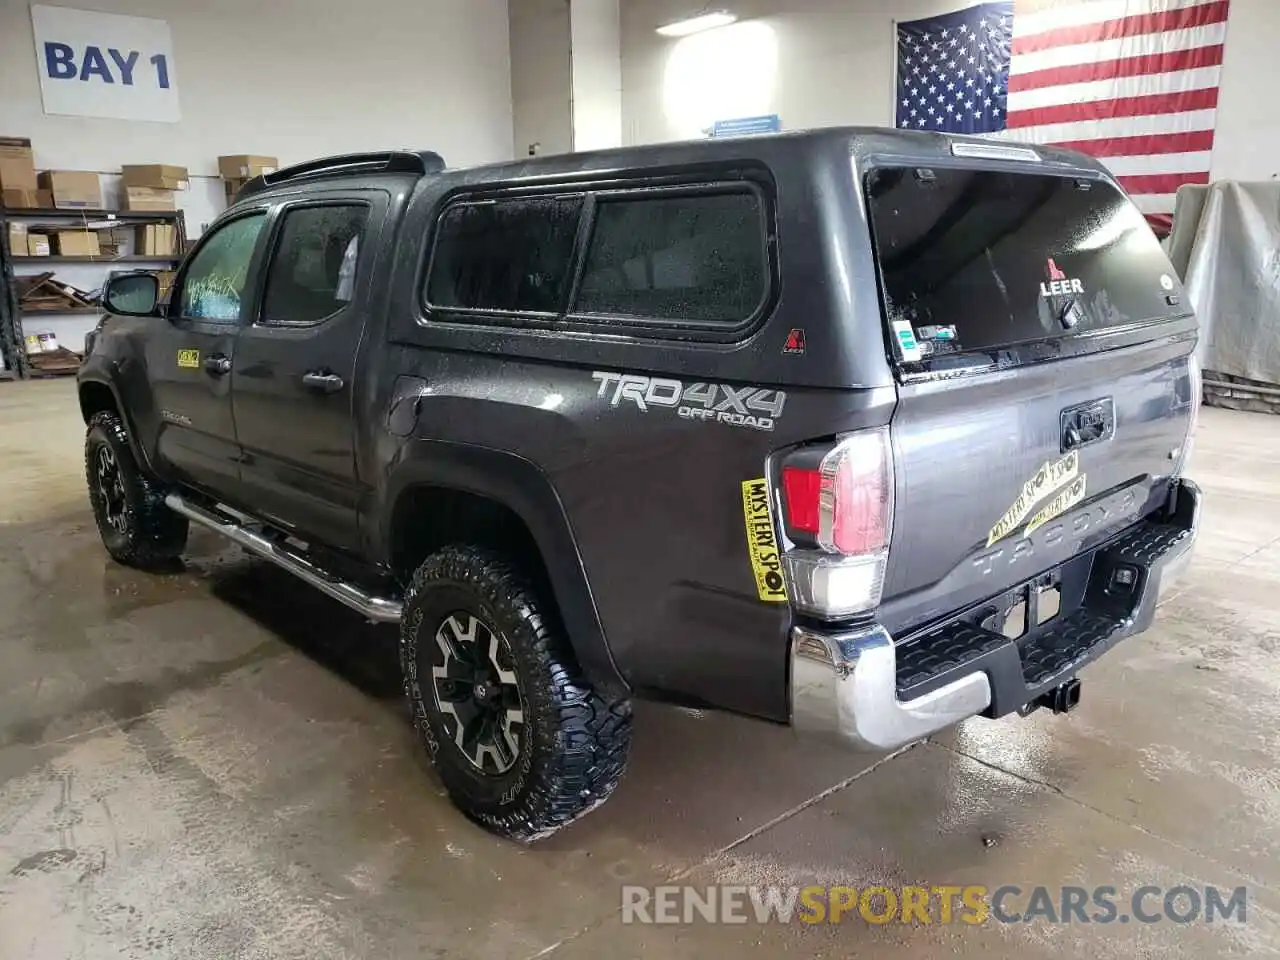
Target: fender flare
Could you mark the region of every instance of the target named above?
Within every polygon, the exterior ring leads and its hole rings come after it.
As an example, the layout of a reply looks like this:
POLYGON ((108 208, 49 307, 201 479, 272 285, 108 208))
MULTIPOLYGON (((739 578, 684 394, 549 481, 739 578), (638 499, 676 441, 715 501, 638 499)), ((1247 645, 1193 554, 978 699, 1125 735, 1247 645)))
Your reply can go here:
POLYGON ((83 387, 89 384, 104 387, 111 393, 114 403, 115 411, 124 423, 129 445, 136 461, 143 469, 155 476, 152 467, 135 429, 133 421, 115 383, 111 378, 100 373, 87 373, 82 371, 77 378, 77 398, 79 403, 83 387))
POLYGON ((515 454, 475 445, 439 440, 417 439, 406 442, 388 474, 379 532, 382 552, 389 560, 394 539, 393 518, 401 496, 415 486, 432 486, 457 490, 484 497, 505 506, 522 519, 540 551, 568 638, 588 679, 599 689, 630 689, 610 651, 588 578, 566 511, 552 481, 537 465, 515 454))

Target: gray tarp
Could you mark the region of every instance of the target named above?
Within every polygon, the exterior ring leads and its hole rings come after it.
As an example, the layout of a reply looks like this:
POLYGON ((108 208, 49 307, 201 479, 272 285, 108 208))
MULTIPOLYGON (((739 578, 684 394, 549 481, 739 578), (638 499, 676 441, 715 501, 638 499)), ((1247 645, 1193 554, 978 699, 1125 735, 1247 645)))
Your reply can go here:
POLYGON ((1250 183, 1225 181, 1202 187, 1179 190, 1169 251, 1176 268, 1182 273, 1187 294, 1201 322, 1200 359, 1207 378, 1219 373, 1224 378, 1248 380, 1273 389, 1280 387, 1280 181, 1250 183))

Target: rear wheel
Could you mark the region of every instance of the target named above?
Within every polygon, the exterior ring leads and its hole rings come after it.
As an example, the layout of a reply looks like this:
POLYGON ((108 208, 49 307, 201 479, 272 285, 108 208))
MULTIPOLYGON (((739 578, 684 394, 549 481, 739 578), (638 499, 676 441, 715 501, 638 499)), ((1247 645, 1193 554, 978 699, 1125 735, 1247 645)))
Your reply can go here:
POLYGON ((452 545, 431 556, 416 572, 407 595, 401 627, 401 661, 414 720, 433 764, 457 807, 496 834, 528 842, 546 836, 604 802, 619 782, 627 761, 632 719, 630 701, 603 697, 586 683, 551 609, 524 575, 508 562, 480 548, 452 545))
POLYGON ((143 471, 134 458, 123 423, 118 415, 110 411, 99 411, 89 419, 85 448, 85 466, 90 502, 104 546, 117 562, 134 567, 147 568, 159 566, 179 556, 185 547, 188 531, 188 520, 165 507, 160 489, 143 471))

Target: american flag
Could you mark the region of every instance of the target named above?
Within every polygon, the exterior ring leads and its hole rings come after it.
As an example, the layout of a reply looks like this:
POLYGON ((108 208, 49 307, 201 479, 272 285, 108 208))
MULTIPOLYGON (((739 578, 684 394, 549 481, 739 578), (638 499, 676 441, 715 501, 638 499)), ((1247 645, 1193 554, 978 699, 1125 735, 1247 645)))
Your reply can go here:
POLYGON ((1228 14, 1228 0, 1020 0, 1014 3, 986 3, 947 15, 898 24, 897 126, 984 135, 1069 147, 1095 156, 1105 163, 1150 220, 1158 226, 1170 223, 1176 189, 1184 183, 1208 183, 1220 76, 1228 14), (955 96, 962 89, 977 89, 980 97, 955 96))

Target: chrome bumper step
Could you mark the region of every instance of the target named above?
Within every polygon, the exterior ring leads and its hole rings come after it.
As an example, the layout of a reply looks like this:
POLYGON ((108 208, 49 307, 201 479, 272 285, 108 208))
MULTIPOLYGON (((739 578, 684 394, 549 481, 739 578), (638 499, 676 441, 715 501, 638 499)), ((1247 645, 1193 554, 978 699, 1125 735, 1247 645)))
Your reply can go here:
POLYGON ((1036 633, 1015 641, 960 620, 901 645, 877 622, 841 629, 797 625, 790 630, 791 722, 798 733, 815 734, 855 748, 888 751, 920 739, 977 714, 1000 716, 1036 702, 1125 637, 1144 631, 1151 623, 1161 594, 1187 566, 1199 530, 1201 495, 1195 483, 1181 478, 1174 483, 1165 515, 1138 522, 1122 537, 1089 553, 1090 582, 1080 607, 1047 624, 1036 633), (1131 568, 1130 591, 1111 594, 1111 573, 1119 566, 1131 568))

